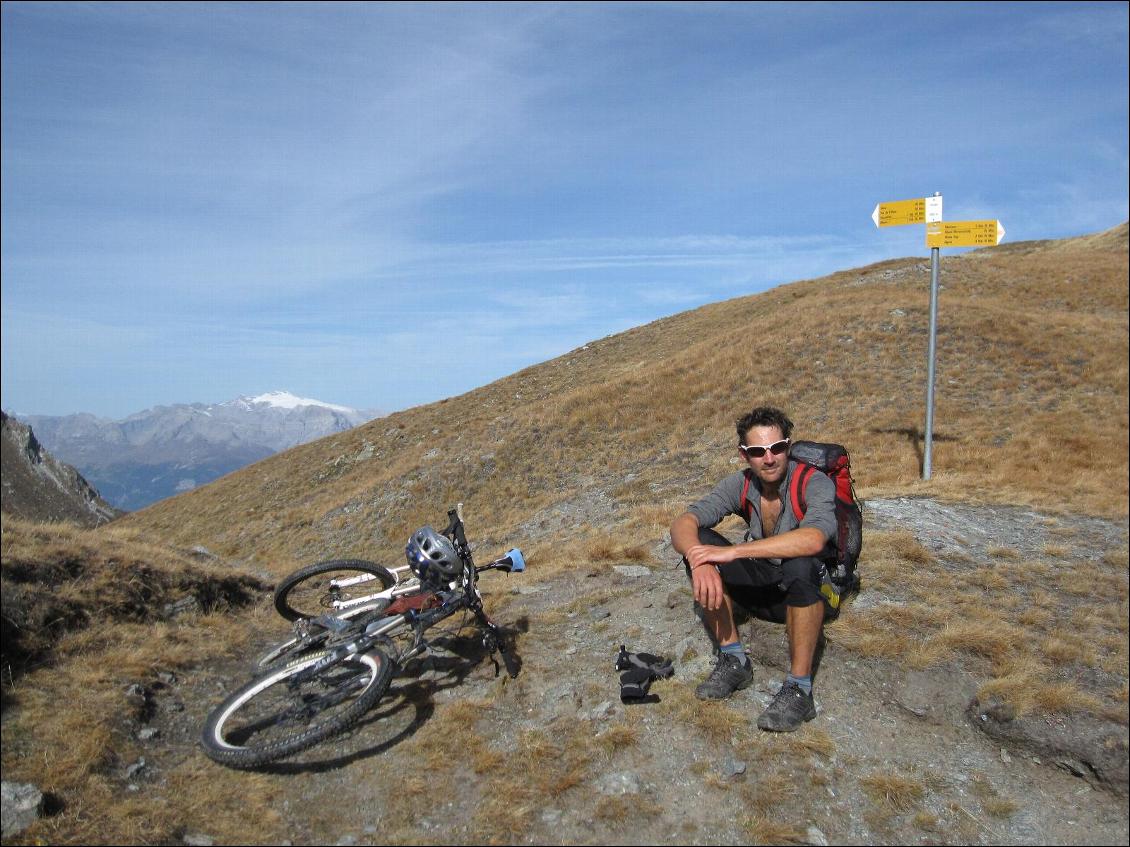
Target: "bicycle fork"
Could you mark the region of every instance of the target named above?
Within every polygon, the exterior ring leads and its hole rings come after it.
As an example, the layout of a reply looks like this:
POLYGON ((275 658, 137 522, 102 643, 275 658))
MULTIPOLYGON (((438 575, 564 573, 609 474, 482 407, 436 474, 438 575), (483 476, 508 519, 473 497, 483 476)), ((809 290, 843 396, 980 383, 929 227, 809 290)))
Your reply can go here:
POLYGON ((499 675, 500 669, 497 661, 494 657, 496 653, 500 655, 510 677, 517 678, 520 668, 520 664, 515 655, 511 652, 507 643, 505 633, 487 616, 479 602, 470 607, 480 625, 485 630, 482 641, 483 648, 488 651, 495 668, 495 676, 499 675))

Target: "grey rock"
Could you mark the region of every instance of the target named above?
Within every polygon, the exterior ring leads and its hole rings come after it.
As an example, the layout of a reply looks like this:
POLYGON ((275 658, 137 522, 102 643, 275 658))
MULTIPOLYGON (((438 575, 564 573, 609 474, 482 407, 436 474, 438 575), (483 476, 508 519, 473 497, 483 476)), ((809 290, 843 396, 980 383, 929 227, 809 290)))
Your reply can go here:
POLYGON ((612 701, 604 701, 593 709, 590 715, 593 720, 600 720, 608 717, 612 712, 614 708, 612 701))
POLYGON ((951 723, 962 723, 965 708, 977 692, 978 683, 970 674, 956 667, 946 667, 943 672, 936 669, 926 670, 909 670, 896 682, 893 701, 911 714, 933 724, 951 723))
POLYGON ((975 698, 971 701, 967 713, 971 723, 999 744, 1026 750, 1097 786, 1104 787, 1125 798, 1130 788, 1128 745, 1125 729, 1086 714, 1073 715, 1070 720, 1058 716, 1052 717, 1037 714, 1018 716, 1010 706, 991 700, 983 702, 975 698))
POLYGON ((635 578, 648 577, 652 575, 651 569, 647 567, 638 565, 613 565, 613 571, 622 576, 630 578, 635 578))
POLYGON ((598 792, 607 796, 615 796, 640 793, 640 783, 636 773, 624 771, 607 773, 598 779, 595 786, 598 792))
POLYGON ((130 765, 126 768, 125 775, 126 779, 131 780, 138 776, 143 774, 147 769, 145 758, 141 757, 138 761, 130 765))
POLYGON ((160 729, 153 727, 144 727, 137 734, 138 739, 142 741, 148 741, 160 737, 161 733, 160 729))
POLYGON ((0 785, 0 827, 4 838, 12 838, 25 830, 42 815, 44 799, 42 792, 33 784, 4 781, 0 785))
POLYGON ((725 778, 735 778, 745 773, 747 769, 747 762, 732 757, 728 757, 723 763, 721 770, 721 775, 725 778))
POLYGON ((809 826, 806 831, 805 839, 804 843, 816 847, 826 847, 829 843, 824 833, 818 828, 814 826, 809 826))
POLYGON ((162 608, 161 617, 167 620, 176 618, 183 615, 197 613, 201 611, 201 607, 198 599, 194 596, 190 595, 179 599, 171 603, 164 604, 162 608))
POLYGON ((212 837, 202 833, 192 832, 186 832, 182 838, 182 842, 187 845, 192 845, 192 847, 211 847, 215 843, 212 837))

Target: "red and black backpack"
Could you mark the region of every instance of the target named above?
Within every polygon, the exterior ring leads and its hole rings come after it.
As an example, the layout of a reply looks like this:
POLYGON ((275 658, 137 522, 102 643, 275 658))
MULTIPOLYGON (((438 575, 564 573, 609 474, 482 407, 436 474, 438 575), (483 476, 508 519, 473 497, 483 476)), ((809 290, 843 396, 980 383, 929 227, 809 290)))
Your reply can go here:
MULTIPOLYGON (((848 451, 840 444, 798 441, 791 445, 790 456, 798 464, 789 481, 787 495, 791 509, 798 523, 804 518, 807 509, 806 492, 808 482, 815 471, 820 470, 830 478, 835 486, 835 514, 837 522, 836 557, 828 561, 830 577, 839 586, 852 585, 856 580, 855 573, 862 546, 862 516, 861 505, 855 494, 848 451)), ((752 520, 752 504, 747 497, 752 481, 752 471, 746 469, 741 498, 741 513, 748 523, 752 520)))

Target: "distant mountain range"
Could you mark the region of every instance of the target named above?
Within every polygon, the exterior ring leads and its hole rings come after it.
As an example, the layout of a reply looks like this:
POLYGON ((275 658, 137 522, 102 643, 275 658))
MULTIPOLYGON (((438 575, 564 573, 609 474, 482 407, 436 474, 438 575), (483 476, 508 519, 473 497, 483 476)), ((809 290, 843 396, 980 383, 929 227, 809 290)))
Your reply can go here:
POLYGON ((220 404, 181 404, 154 407, 119 421, 103 419, 85 413, 62 416, 24 416, 44 446, 57 458, 76 467, 98 490, 104 499, 118 508, 133 511, 170 496, 191 489, 278 452, 350 428, 381 415, 376 410, 358 410, 277 391, 253 397, 240 397, 220 404))

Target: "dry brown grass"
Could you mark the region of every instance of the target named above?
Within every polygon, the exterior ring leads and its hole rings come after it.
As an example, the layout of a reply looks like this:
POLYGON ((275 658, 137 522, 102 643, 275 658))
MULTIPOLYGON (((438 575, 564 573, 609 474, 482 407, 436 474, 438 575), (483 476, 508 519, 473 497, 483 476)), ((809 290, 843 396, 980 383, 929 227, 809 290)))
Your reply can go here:
MULTIPOLYGON (((742 825, 750 844, 780 844, 801 843, 805 835, 805 831, 794 823, 788 822, 762 814, 755 814, 743 819, 742 825)), ((778 812, 778 816, 784 813, 778 812)))
POLYGON ((619 722, 608 728, 595 737, 595 742, 598 748, 602 751, 606 759, 611 759, 618 751, 637 745, 639 738, 639 731, 638 727, 619 722))
POLYGON ((621 824, 626 821, 641 820, 661 814, 664 808, 640 794, 628 794, 615 796, 603 797, 596 803, 595 818, 609 824, 621 824))
POLYGON ((669 720, 696 727, 711 742, 726 743, 736 740, 748 740, 751 733, 748 715, 724 702, 702 701, 696 698, 691 686, 674 686, 665 690, 659 708, 669 720))
MULTIPOLYGON (((132 532, 94 533, 65 526, 29 524, 5 518, 3 526, 2 565, 6 661, 28 662, 26 673, 5 673, 4 777, 31 782, 64 800, 61 814, 41 820, 28 835, 52 843, 137 843, 169 840, 203 803, 213 809, 219 831, 238 839, 237 797, 257 798, 254 780, 245 786, 235 773, 221 774, 184 793, 157 798, 144 787, 134 795, 124 790, 121 772, 144 752, 135 738, 140 702, 126 693, 131 684, 152 685, 161 673, 186 673, 197 666, 240 654, 246 647, 250 621, 225 614, 233 603, 263 597, 264 584, 188 558, 184 553, 140 540, 132 532), (163 605, 191 594, 213 613, 191 613, 172 620, 161 619, 163 605), (9 626, 16 624, 20 630, 9 639, 9 626), (233 814, 227 819, 219 811, 227 806, 233 814)), ((196 765, 169 775, 171 783, 179 786, 196 765)), ((263 822, 263 833, 282 833, 272 828, 271 814, 263 822)))
POLYGON ((1016 802, 1008 798, 1000 796, 996 789, 984 777, 975 777, 972 786, 972 792, 979 799, 982 809, 989 815, 999 818, 1008 818, 1020 807, 1016 802))
POLYGON ((633 562, 638 563, 648 561, 651 557, 650 551, 644 545, 625 545, 613 543, 608 538, 602 538, 589 543, 586 548, 586 557, 591 562, 633 562))
POLYGON ((268 586, 258 580, 193 560, 186 553, 140 540, 132 530, 97 533, 60 524, 43 525, 5 518, 0 539, 0 578, 3 584, 3 682, 6 687, 29 662, 33 666, 90 648, 101 639, 118 644, 118 630, 106 630, 105 624, 150 622, 160 619, 167 604, 193 597, 201 610, 223 609, 262 597, 268 586), (86 639, 75 635, 92 627, 86 639))
POLYGON ((825 760, 831 760, 836 753, 836 745, 826 730, 806 724, 799 731, 785 735, 776 740, 786 756, 790 757, 808 754, 815 755, 825 760))
POLYGON ((981 693, 1010 703, 1021 714, 1036 710, 1072 712, 1087 711, 1121 720, 1125 709, 1117 702, 1116 691, 1072 692, 1073 686, 1050 670, 1098 668, 1124 679, 1127 665, 1128 579, 1122 565, 1067 558, 1056 563, 1020 561, 1014 556, 996 557, 990 565, 959 567, 923 567, 923 552, 908 532, 870 533, 864 567, 869 586, 892 600, 849 613, 828 627, 829 636, 838 643, 870 656, 892 659, 922 669, 961 657, 979 664, 988 678, 981 693))
MULTIPOLYGON (((96 645, 89 630, 77 633, 60 646, 67 659, 24 675, 9 694, 14 705, 6 711, 3 741, 5 777, 31 782, 64 800, 62 813, 42 820, 27 834, 50 843, 141 843, 169 841, 186 821, 208 821, 210 834, 222 840, 240 840, 248 801, 268 808, 277 791, 262 780, 205 765, 203 761, 188 760, 166 775, 172 790, 152 791, 146 782, 135 795, 124 790, 123 770, 145 753, 135 739, 137 703, 125 693, 130 685, 156 683, 158 672, 188 673, 199 663, 214 662, 246 650, 247 624, 220 613, 175 622, 104 624, 96 645), (208 769, 207 778, 199 778, 202 769, 208 769)), ((266 814, 260 833, 267 840, 285 837, 276 814, 266 814)))
POLYGON ((926 796, 926 788, 921 780, 894 773, 872 773, 861 778, 860 783, 864 790, 875 803, 887 806, 899 813, 907 813, 926 796))

